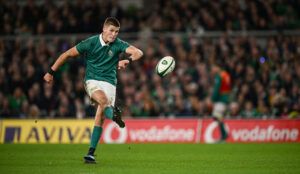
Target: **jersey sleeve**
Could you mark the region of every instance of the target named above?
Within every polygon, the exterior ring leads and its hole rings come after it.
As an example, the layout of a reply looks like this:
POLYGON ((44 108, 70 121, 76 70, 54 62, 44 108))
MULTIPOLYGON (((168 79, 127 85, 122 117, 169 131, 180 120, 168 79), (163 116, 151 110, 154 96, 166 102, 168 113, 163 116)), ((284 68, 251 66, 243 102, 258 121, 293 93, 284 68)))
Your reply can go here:
POLYGON ((130 44, 120 39, 119 40, 119 48, 121 52, 125 52, 125 51, 130 45, 130 44))
POLYGON ((86 39, 77 44, 76 47, 77 51, 81 54, 83 54, 88 51, 89 47, 90 49, 91 42, 91 38, 87 38, 89 39, 86 39))

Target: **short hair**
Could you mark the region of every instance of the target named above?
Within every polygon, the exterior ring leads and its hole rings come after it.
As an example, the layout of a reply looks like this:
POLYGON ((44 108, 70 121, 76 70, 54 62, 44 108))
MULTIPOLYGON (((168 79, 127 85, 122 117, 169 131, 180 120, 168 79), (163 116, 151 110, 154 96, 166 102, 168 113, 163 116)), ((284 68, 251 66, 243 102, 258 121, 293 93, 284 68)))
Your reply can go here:
POLYGON ((116 27, 120 27, 120 22, 118 21, 119 20, 114 17, 110 17, 106 18, 106 19, 104 23, 104 27, 106 25, 112 25, 116 27))

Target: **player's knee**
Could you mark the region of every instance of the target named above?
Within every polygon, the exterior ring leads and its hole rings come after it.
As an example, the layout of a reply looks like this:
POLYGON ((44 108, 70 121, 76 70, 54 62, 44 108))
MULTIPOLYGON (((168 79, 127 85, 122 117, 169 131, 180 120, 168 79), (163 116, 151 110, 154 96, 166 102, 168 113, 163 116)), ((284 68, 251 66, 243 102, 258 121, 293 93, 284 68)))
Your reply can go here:
POLYGON ((106 97, 107 96, 101 95, 103 96, 99 96, 96 101, 101 107, 106 107, 104 106, 108 105, 108 101, 106 97))
POLYGON ((99 105, 103 107, 107 106, 108 104, 107 100, 104 99, 99 101, 99 105))

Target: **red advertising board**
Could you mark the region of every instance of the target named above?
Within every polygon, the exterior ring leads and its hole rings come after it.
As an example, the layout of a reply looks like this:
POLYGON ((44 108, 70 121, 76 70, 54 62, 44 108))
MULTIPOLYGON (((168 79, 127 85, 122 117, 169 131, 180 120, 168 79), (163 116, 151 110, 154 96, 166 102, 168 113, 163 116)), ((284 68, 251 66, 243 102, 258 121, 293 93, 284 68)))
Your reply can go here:
MULTIPOLYGON (((203 119, 126 119, 126 128, 120 129, 112 120, 105 123, 101 141, 105 143, 213 143, 217 142, 220 136, 218 124, 212 120, 203 119)), ((93 119, 87 120, 39 120, 37 123, 36 120, 0 120, 1 129, 0 130, 0 143, 89 143, 93 125, 93 119)), ((232 143, 239 142, 245 143, 258 142, 300 142, 300 120, 225 120, 225 126, 229 133, 228 142, 232 143)))
POLYGON ((164 143, 194 143, 200 140, 199 132, 200 128, 200 120, 194 119, 149 119, 135 120, 126 120, 126 128, 121 129, 113 122, 107 122, 104 126, 104 131, 102 137, 102 141, 105 143, 153 143, 157 142, 164 143))
MULTIPOLYGON (((300 120, 225 120, 225 126, 229 133, 229 138, 228 136, 227 142, 300 142, 300 120)), ((206 143, 214 143, 219 139, 220 135, 217 123, 212 120, 203 120, 201 130, 201 142, 206 143)))

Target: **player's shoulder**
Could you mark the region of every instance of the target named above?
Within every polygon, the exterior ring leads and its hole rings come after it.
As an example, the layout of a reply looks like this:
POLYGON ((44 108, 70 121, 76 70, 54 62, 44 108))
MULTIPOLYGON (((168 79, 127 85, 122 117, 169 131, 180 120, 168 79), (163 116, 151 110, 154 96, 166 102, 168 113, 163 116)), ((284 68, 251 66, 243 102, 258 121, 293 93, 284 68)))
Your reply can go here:
POLYGON ((118 37, 115 39, 115 42, 117 42, 124 41, 118 37))
POLYGON ((95 40, 99 39, 99 35, 95 35, 91 36, 87 38, 86 39, 86 40, 91 41, 97 41, 95 40))
POLYGON ((99 38, 99 35, 94 35, 89 37, 88 37, 83 40, 82 39, 82 43, 83 43, 89 46, 92 46, 96 44, 99 38))
POLYGON ((115 44, 125 44, 123 43, 129 44, 127 42, 119 38, 116 38, 115 40, 115 44))

